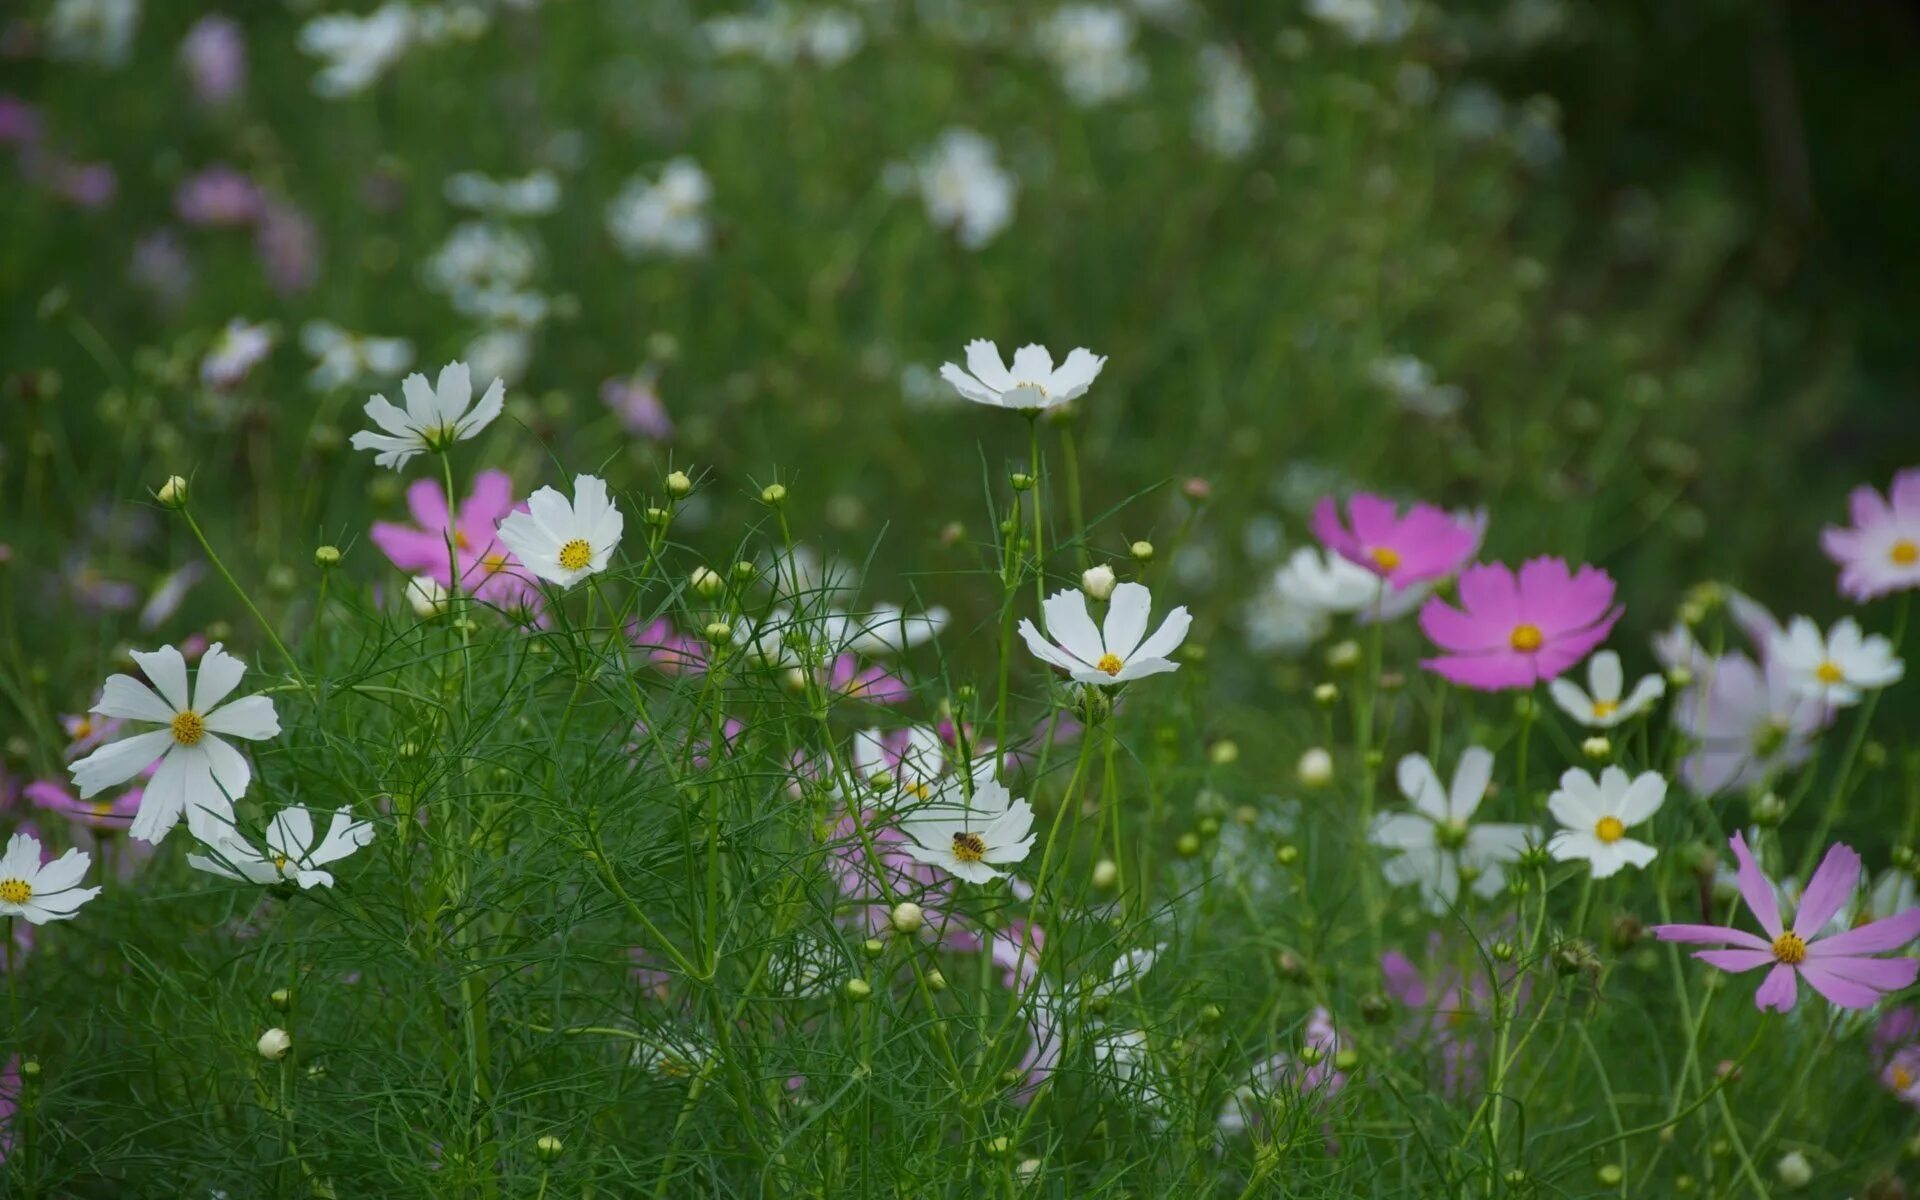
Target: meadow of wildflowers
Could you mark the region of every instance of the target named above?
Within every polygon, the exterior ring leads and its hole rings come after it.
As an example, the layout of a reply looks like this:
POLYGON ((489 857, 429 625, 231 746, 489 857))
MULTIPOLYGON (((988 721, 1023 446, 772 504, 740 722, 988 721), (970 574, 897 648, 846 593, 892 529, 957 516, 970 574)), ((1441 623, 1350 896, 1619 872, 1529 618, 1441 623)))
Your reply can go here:
POLYGON ((31 1197, 1215 1196, 1254 1197, 1902 1196, 1920 1173, 1920 746, 1905 661, 1920 570, 1920 465, 1760 474, 1812 446, 1744 437, 1758 310, 1716 303, 1739 194, 1637 195, 1605 213, 1581 205, 1554 100, 1498 90, 1499 66, 1582 28, 1559 3, 864 0, 713 5, 575 0, 167 5, 137 0, 33 0, 0 14, 0 716, 1 1195, 31 1197))

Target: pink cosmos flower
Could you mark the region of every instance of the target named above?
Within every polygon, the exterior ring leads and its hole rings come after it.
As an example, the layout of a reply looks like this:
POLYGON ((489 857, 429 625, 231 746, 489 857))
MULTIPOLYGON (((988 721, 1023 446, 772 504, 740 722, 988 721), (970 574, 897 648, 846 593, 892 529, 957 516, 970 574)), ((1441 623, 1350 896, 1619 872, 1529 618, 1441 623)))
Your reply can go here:
POLYGON ((898 705, 911 698, 908 686, 904 679, 882 666, 864 663, 856 656, 849 653, 837 656, 831 664, 820 672, 822 685, 834 695, 878 705, 898 705))
POLYGON ((217 163, 184 180, 175 192, 175 210, 182 220, 199 227, 228 228, 251 225, 262 216, 265 203, 261 190, 247 175, 226 164, 217 163))
MULTIPOLYGON (((57 814, 81 826, 100 831, 124 831, 131 825, 144 791, 144 786, 131 787, 116 797, 83 802, 59 782, 42 779, 27 785, 23 793, 29 801, 37 807, 57 814)), ((144 773, 150 777, 155 767, 144 773)))
POLYGON ((1770 965, 1770 971, 1754 996, 1759 1010, 1790 1011, 1796 1002, 1796 975, 1838 1007, 1864 1010, 1886 993, 1912 985, 1920 971, 1920 959, 1873 957, 1880 952, 1900 949, 1920 935, 1920 907, 1831 935, 1822 931, 1856 891, 1862 860, 1848 845, 1833 845, 1809 880, 1791 923, 1782 921, 1775 885, 1762 873, 1738 831, 1729 839, 1738 866, 1739 893, 1766 933, 1765 938, 1729 927, 1710 925, 1660 925, 1652 930, 1661 941, 1721 944, 1733 948, 1698 951, 1694 956, 1722 970, 1739 973, 1770 965))
POLYGON ((199 18, 181 42, 180 55, 197 100, 204 105, 217 105, 231 98, 245 86, 247 75, 246 45, 241 27, 232 18, 219 14, 209 14, 199 18))
POLYGON ((949 948, 962 951, 978 950, 979 941, 949 909, 954 887, 952 879, 936 867, 919 862, 906 852, 907 839, 899 830, 881 820, 877 813, 867 812, 861 818, 878 860, 878 871, 859 837, 859 828, 850 814, 842 819, 833 833, 829 869, 841 894, 871 937, 892 933, 888 897, 921 905, 924 922, 918 935, 929 942, 945 942, 949 948))
POLYGON ((1503 564, 1480 564, 1462 571, 1458 586, 1459 609, 1435 596, 1420 609, 1419 623, 1428 637, 1449 654, 1423 661, 1423 666, 1460 685, 1487 691, 1530 687, 1563 674, 1603 642, 1624 610, 1614 603, 1615 583, 1605 571, 1586 565, 1574 573, 1562 559, 1543 556, 1524 563, 1517 574, 1503 564))
POLYGON ((255 239, 255 254, 271 286, 281 296, 299 295, 311 290, 318 278, 321 264, 321 240, 317 225, 305 211, 291 203, 276 201, 266 205, 260 216, 255 239))
POLYGON ((1850 497, 1852 527, 1829 526, 1822 531, 1821 542, 1826 553, 1842 567, 1838 590, 1859 602, 1896 591, 1920 588, 1920 466, 1897 472, 1886 499, 1870 486, 1857 487, 1850 497))
POLYGON ((503 471, 489 470, 477 474, 469 497, 461 504, 457 517, 450 517, 444 488, 438 480, 420 479, 409 486, 405 497, 416 526, 375 521, 369 537, 403 573, 430 576, 443 587, 450 586, 452 564, 447 540, 451 536, 464 590, 481 601, 502 608, 518 608, 533 601, 537 593, 516 560, 496 536, 497 523, 515 508, 510 477, 503 471))
POLYGON ((1329 549, 1378 575, 1398 589, 1448 575, 1463 566, 1479 546, 1480 534, 1471 523, 1458 520, 1430 504, 1416 503, 1403 516, 1389 499, 1361 492, 1348 500, 1346 524, 1341 521, 1337 501, 1331 496, 1320 499, 1309 522, 1316 537, 1329 549))
POLYGON ((1816 700, 1799 693, 1786 667, 1769 661, 1763 668, 1741 653, 1732 653, 1694 663, 1695 681, 1673 702, 1672 722, 1695 743, 1680 765, 1682 781, 1701 795, 1710 795, 1765 780, 1810 758, 1815 740, 1831 721, 1832 711, 1816 700))
MULTIPOLYGON (((1380 960, 1385 989, 1395 1001, 1415 1012, 1402 1034, 1409 1044, 1424 1049, 1438 1074, 1437 1085, 1444 1096, 1462 1096, 1480 1085, 1485 1055, 1485 1037, 1494 1010, 1493 987, 1486 975, 1477 969, 1467 973, 1449 961, 1446 937, 1436 931, 1429 935, 1423 967, 1395 949, 1385 952, 1380 960)), ((1530 989, 1524 981, 1517 990, 1510 987, 1518 969, 1509 968, 1508 977, 1501 981, 1502 988, 1510 992, 1509 1002, 1517 1008, 1525 1006, 1530 989)))

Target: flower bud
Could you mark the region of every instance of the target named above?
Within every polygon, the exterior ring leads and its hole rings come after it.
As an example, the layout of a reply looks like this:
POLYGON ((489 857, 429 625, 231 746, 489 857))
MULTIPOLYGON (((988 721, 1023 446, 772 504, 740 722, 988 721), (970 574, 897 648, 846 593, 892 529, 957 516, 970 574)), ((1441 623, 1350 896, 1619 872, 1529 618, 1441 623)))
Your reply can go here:
POLYGON ((1361 1057, 1358 1051, 1352 1048, 1347 1048, 1337 1051, 1334 1057, 1334 1065, 1337 1070, 1344 1072, 1352 1072, 1360 1065, 1361 1057))
POLYGON ((535 1145, 536 1153, 540 1161, 551 1164, 559 1160, 564 1152, 564 1145, 560 1138, 550 1134, 539 1137, 535 1145))
POLYGON ((1314 688, 1312 696, 1315 703, 1324 708, 1330 708, 1338 702, 1340 694, 1338 686, 1330 682, 1324 682, 1319 684, 1314 688))
POLYGON ((1363 1020, 1370 1025, 1382 1025, 1392 1016, 1392 1005, 1390 999, 1382 994, 1374 993, 1362 998, 1360 1005, 1360 1010, 1363 1020))
POLYGON ((886 944, 878 938, 870 938, 863 941, 862 946, 862 951, 868 958, 878 958, 885 952, 886 944))
POLYGON ((1086 595, 1093 599, 1104 601, 1110 597, 1116 585, 1116 577, 1112 567, 1102 564, 1088 569, 1081 575, 1081 586, 1086 595))
POLYGON ((665 487, 669 495, 677 499, 684 498, 692 492, 693 484, 689 476, 683 471, 675 470, 667 475, 665 481, 665 487))
POLYGON ((1753 821, 1760 826, 1769 827, 1779 825, 1786 815, 1786 804, 1776 793, 1770 790, 1753 802, 1751 813, 1753 821))
POLYGON ((1024 492, 1031 489, 1034 481, 1032 476, 1024 473, 1013 473, 1010 477, 1010 484, 1015 492, 1024 492))
POLYGON ((447 589, 429 576, 422 575, 411 578, 405 590, 406 600, 419 618, 427 619, 445 612, 448 605, 447 589))
POLYGON ((709 643, 717 647, 731 643, 733 635, 732 627, 726 622, 720 621, 709 622, 704 628, 703 634, 709 643))
POLYGON ((756 578, 758 570, 752 562, 741 560, 734 562, 730 570, 735 583, 748 584, 756 578))
POLYGON ((330 544, 318 547, 314 553, 314 564, 321 569, 330 569, 338 565, 342 559, 342 552, 335 546, 330 544))
POLYGON ((1299 783, 1305 787, 1317 789, 1330 783, 1334 775, 1334 764, 1331 754, 1323 748, 1315 747, 1304 752, 1297 765, 1296 772, 1299 783))
POLYGON ((1625 1177, 1622 1168, 1615 1164, 1608 1163, 1598 1168, 1596 1172, 1596 1180, 1602 1186, 1608 1188, 1614 1188, 1619 1186, 1625 1177))
POLYGON ((889 915, 889 923, 894 931, 903 934, 913 934, 920 930, 924 923, 924 911, 918 904, 903 901, 894 906, 889 915))
POLYGON ((947 980, 943 973, 937 969, 927 971, 926 977, 926 986, 930 992, 937 993, 944 991, 947 986, 947 980))
POLYGON ((169 477, 155 493, 157 503, 166 508, 176 510, 185 508, 188 502, 189 486, 185 477, 174 475, 169 477))
POLYGON ((1611 757, 1612 751, 1612 744, 1609 738, 1597 735, 1585 739, 1582 744, 1582 752, 1589 759, 1595 761, 1604 761, 1611 757))
POLYGON ((279 1061, 287 1055, 292 1045, 292 1038, 285 1030, 275 1027, 267 1030, 260 1036, 256 1044, 256 1048, 261 1057, 269 1061, 279 1061))
POLYGON ((1198 854, 1201 848, 1201 842, 1199 836, 1191 831, 1180 835, 1176 842, 1175 851, 1183 857, 1192 857, 1198 854))
POLYGON ((669 510, 658 507, 647 507, 643 513, 643 520, 649 525, 659 528, 665 528, 671 523, 672 515, 669 510))
POLYGON ((1091 874, 1091 884, 1095 889, 1103 891, 1113 888, 1118 882, 1119 873, 1117 864, 1111 859, 1101 859, 1094 864, 1091 874))
POLYGON ((695 568, 690 577, 690 586, 696 595, 706 599, 713 599, 722 593, 726 583, 719 574, 706 567, 702 566, 695 568))
POLYGON ((1130 547, 1130 555, 1137 562, 1143 564, 1152 562, 1156 551, 1151 541, 1139 540, 1132 543, 1130 547))
POLYGON ((1238 760, 1239 750, 1236 742, 1230 739, 1221 739, 1212 744, 1208 749, 1208 757, 1211 764, 1217 766, 1230 765, 1238 760))
POLYGON ((1292 866, 1299 860, 1299 847, 1289 843, 1285 843, 1277 847, 1275 851, 1275 861, 1282 866, 1292 866))
POLYGON ((1329 668, 1337 672, 1351 670, 1361 662, 1362 652, 1359 642, 1349 639, 1330 646, 1325 654, 1325 660, 1329 668))
POLYGON ((1775 1165, 1776 1172, 1783 1186, 1790 1189, 1796 1189, 1806 1186, 1813 1178, 1813 1168, 1806 1156, 1801 1151, 1791 1151, 1780 1158, 1775 1165))
POLYGON ((849 978, 842 986, 842 994, 850 1001, 857 1003, 866 1001, 872 994, 872 987, 865 980, 858 978, 849 978))
POLYGON ((760 495, 761 501, 771 507, 779 507, 784 504, 788 496, 787 488, 781 484, 775 483, 765 486, 760 495))
POLYGON ((286 988, 279 988, 271 992, 268 998, 270 1005, 276 1010, 282 1012, 289 1011, 292 1005, 293 999, 291 990, 286 988))

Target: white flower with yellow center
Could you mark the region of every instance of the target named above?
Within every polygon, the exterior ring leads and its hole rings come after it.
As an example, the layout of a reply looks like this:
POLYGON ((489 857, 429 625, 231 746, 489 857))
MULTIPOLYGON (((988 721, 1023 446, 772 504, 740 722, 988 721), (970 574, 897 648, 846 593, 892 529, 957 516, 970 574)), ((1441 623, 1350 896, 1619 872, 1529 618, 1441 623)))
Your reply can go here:
POLYGON ((610 499, 605 482, 592 475, 580 475, 574 480, 574 498, 571 504, 556 489, 543 487, 529 497, 527 510, 510 513, 498 526, 499 539, 527 569, 539 578, 565 588, 605 569, 623 531, 623 517, 610 499))
POLYGON ((1002 874, 995 867, 1016 864, 1026 859, 1033 843, 1031 806, 1024 800, 1014 800, 1006 788, 990 779, 974 781, 970 800, 960 779, 947 778, 932 801, 907 812, 898 823, 908 841, 904 848, 913 859, 974 883, 986 883, 1002 874))
POLYGON ((995 342, 975 339, 966 348, 967 370, 950 363, 944 364, 940 374, 966 399, 986 405, 1031 412, 1048 409, 1072 401, 1085 393, 1104 367, 1106 359, 1083 348, 1074 349, 1056 370, 1050 351, 1038 344, 1025 346, 1016 351, 1011 369, 1004 364, 995 342))
POLYGON ((1618 766, 1608 766, 1598 779, 1579 767, 1567 770, 1548 802, 1550 812, 1564 828, 1551 837, 1547 848, 1556 861, 1587 860, 1594 878, 1608 878, 1626 866, 1645 867, 1658 855, 1655 846, 1625 836, 1629 829, 1651 818, 1664 803, 1667 785, 1663 777, 1651 770, 1632 778, 1618 766))
POLYGON ((1498 895, 1505 886, 1505 867, 1522 856, 1534 832, 1524 825, 1472 821, 1491 786, 1495 759, 1482 747, 1470 747, 1461 754, 1449 787, 1443 787, 1431 762, 1421 754, 1403 756, 1397 768, 1398 783, 1414 811, 1379 814, 1368 831, 1369 841, 1389 854, 1382 871, 1393 886, 1418 886, 1428 911, 1443 916, 1460 902, 1463 886, 1484 899, 1498 895))
POLYGON ((279 723, 271 698, 255 694, 223 704, 245 673, 246 665, 216 642, 202 657, 191 693, 185 657, 173 646, 132 655, 153 687, 123 673, 108 677, 93 713, 162 727, 108 744, 70 766, 82 801, 132 779, 158 760, 159 767, 145 785, 137 814, 128 832, 135 838, 157 844, 191 807, 232 821, 232 802, 244 795, 252 774, 245 757, 220 735, 258 741, 278 735, 279 723))
POLYGON ((320 867, 347 857, 373 840, 374 828, 369 822, 355 820, 349 808, 336 810, 328 829, 316 844, 313 817, 303 806, 290 806, 277 813, 264 833, 265 851, 259 849, 229 824, 216 818, 196 816, 189 823, 210 854, 187 856, 188 866, 225 878, 264 885, 287 881, 296 883, 303 889, 334 884, 334 876, 320 867))
POLYGON ((90 854, 71 848, 59 859, 43 864, 40 843, 32 834, 14 833, 0 859, 0 917, 20 917, 35 925, 73 918, 79 907, 99 894, 100 887, 84 888, 78 886, 90 864, 90 854))
POLYGON ((1859 703, 1865 691, 1885 687, 1903 678, 1904 665, 1887 638, 1880 635, 1864 636, 1858 622, 1852 617, 1842 618, 1824 637, 1811 619, 1798 615, 1784 631, 1773 633, 1768 646, 1769 662, 1785 671, 1793 693, 1822 701, 1829 706, 1842 707, 1859 703))
POLYGON ((1146 586, 1128 581, 1114 587, 1103 626, 1096 626, 1090 614, 1085 595, 1079 590, 1062 590, 1044 600, 1043 609, 1047 634, 1044 638, 1029 620, 1023 619, 1018 630, 1032 653, 1046 662, 1066 671, 1076 681, 1105 687, 1179 669, 1168 657, 1184 642, 1191 620, 1185 607, 1175 607, 1152 636, 1145 636, 1151 610, 1151 594, 1146 586))
POLYGON ((429 452, 444 452, 456 441, 472 439, 498 416, 503 406, 504 381, 496 377, 478 402, 474 403, 469 367, 463 362, 447 363, 432 386, 423 374, 409 375, 402 384, 405 410, 391 404, 382 394, 370 397, 363 412, 380 430, 361 430, 351 437, 353 448, 376 451, 376 465, 399 470, 414 456, 429 452))
POLYGON ((1665 693, 1665 679, 1657 674, 1650 674, 1640 679, 1630 694, 1622 698, 1624 675, 1619 657, 1614 651, 1606 650, 1594 655, 1588 665, 1589 690, 1584 690, 1564 677, 1551 680, 1548 685, 1552 698, 1573 720, 1588 728, 1609 729, 1617 726, 1646 710, 1665 693))

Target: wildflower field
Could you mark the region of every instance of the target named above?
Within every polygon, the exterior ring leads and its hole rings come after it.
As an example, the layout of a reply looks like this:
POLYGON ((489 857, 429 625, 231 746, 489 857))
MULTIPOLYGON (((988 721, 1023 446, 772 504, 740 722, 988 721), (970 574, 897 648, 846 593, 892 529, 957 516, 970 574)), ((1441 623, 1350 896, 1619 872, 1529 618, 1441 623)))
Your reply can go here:
POLYGON ((1920 1179, 1920 753, 1909 606, 1920 585, 1920 374, 1885 369, 1890 283, 1852 303, 1775 139, 1803 128, 1760 104, 1768 183, 1610 120, 1593 82, 1642 51, 1680 69, 1618 88, 1718 86, 1717 38, 1763 97, 1785 96, 1774 7, 1363 0, 255 1, 28 0, 0 11, 0 1168, 4 1197, 1769 1197, 1904 1197, 1920 1179))

